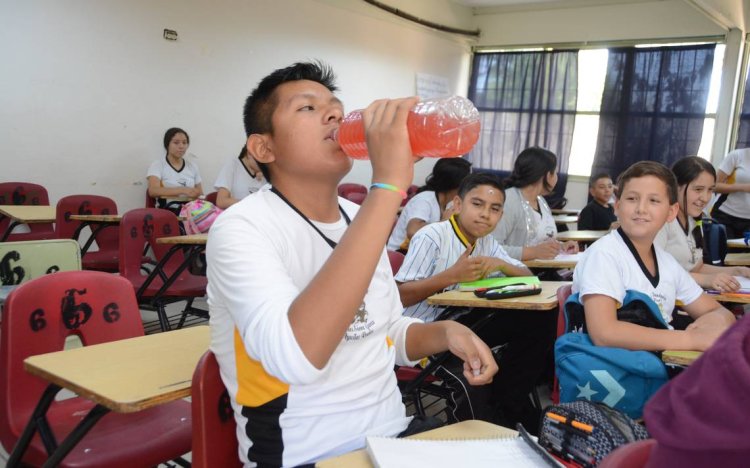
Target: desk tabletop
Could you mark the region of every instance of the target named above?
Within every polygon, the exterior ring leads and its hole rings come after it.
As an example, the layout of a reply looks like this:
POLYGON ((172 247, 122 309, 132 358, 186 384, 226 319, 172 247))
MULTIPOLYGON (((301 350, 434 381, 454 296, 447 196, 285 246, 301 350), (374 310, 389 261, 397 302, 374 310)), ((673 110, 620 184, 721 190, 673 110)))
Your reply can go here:
POLYGON ((207 242, 207 234, 193 234, 189 235, 164 237, 162 237, 157 239, 156 242, 160 244, 176 244, 199 245, 205 245, 207 242))
POLYGON ((29 357, 23 362, 28 372, 76 393, 117 412, 126 413, 138 411, 190 396, 192 376, 198 361, 209 347, 210 335, 208 325, 183 329, 29 357))
MULTIPOLYGON (((454 439, 484 439, 491 438, 512 437, 518 434, 516 431, 480 420, 467 420, 411 436, 408 438, 429 440, 454 439)), ((316 463, 316 467, 321 468, 372 468, 373 465, 365 449, 361 449, 350 453, 316 463)))
POLYGON ((556 236, 557 240, 564 241, 592 242, 595 241, 609 233, 609 230, 578 230, 574 231, 567 231, 559 232, 556 236))
POLYGON ((562 254, 555 258, 551 259, 541 259, 529 260, 522 262, 530 268, 548 268, 553 269, 570 268, 574 268, 580 258, 580 253, 576 254, 562 254))
POLYGON ((686 366, 690 365, 702 355, 702 352, 698 351, 677 351, 667 350, 662 353, 662 359, 664 363, 686 366))
POLYGON ((577 209, 555 209, 554 207, 551 211, 553 215, 566 215, 579 216, 581 210, 577 209))
POLYGON ((725 260, 725 265, 730 266, 750 266, 750 252, 744 252, 742 253, 727 253, 725 260))
POLYGON ((94 223, 118 223, 122 220, 122 215, 115 214, 111 215, 70 215, 69 218, 73 220, 94 223))
POLYGON ((454 290, 436 294, 427 298, 428 305, 467 307, 542 310, 548 310, 555 309, 558 304, 556 293, 559 288, 565 285, 572 284, 569 282, 559 281, 541 281, 542 292, 536 295, 494 300, 490 300, 476 297, 473 292, 462 291, 454 290))
POLYGON ((747 244, 746 245, 743 238, 738 238, 736 239, 728 239, 727 243, 728 247, 737 248, 746 248, 744 249, 750 248, 747 244))
POLYGON ((574 224, 578 222, 578 215, 553 215, 553 219, 554 219, 556 224, 574 224))
POLYGON ((49 206, 29 205, 0 205, 0 213, 22 223, 48 223, 56 221, 56 207, 49 206))
POLYGON ((720 302, 726 302, 740 304, 750 304, 750 294, 728 293, 722 293, 720 294, 709 294, 710 297, 720 302))

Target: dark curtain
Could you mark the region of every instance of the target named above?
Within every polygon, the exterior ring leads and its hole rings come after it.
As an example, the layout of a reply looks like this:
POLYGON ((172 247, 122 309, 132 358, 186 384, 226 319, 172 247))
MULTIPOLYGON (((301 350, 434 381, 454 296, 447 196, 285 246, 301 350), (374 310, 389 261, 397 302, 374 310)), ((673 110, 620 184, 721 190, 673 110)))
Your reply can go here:
POLYGON ((615 179, 625 169, 637 161, 646 160, 657 161, 669 166, 675 161, 689 155, 695 155, 700 145, 712 68, 715 44, 706 45, 656 48, 628 48, 610 49, 600 114, 600 122, 596 152, 591 174, 608 173, 615 179))
POLYGON ((748 74, 746 78, 743 103, 740 118, 739 128, 737 136, 736 149, 750 147, 750 67, 748 67, 748 74))
POLYGON ((567 173, 574 126, 577 97, 578 51, 549 51, 542 52, 478 53, 474 55, 469 97, 478 108, 483 123, 479 141, 468 157, 475 168, 511 171, 516 156, 526 147, 537 146, 545 148, 557 154, 560 173, 567 173))

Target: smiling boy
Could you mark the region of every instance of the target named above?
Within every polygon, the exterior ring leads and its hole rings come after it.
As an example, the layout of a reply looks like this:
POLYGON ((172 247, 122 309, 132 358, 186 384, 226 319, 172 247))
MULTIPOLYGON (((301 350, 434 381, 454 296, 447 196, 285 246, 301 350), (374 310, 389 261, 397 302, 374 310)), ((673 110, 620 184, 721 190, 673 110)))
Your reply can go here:
POLYGON ((395 436, 413 428, 414 420, 407 418, 393 370, 395 363, 411 364, 428 355, 449 350, 466 362, 465 378, 473 385, 487 384, 498 369, 489 348, 466 327, 458 323, 426 324, 404 317, 384 248, 392 224, 383 221, 393 219, 413 178, 413 161, 405 122, 416 98, 375 101, 363 113, 374 184, 361 207, 337 197, 337 186, 353 165, 333 137, 344 113, 330 68, 316 63, 298 63, 267 75, 247 99, 244 110, 248 152, 256 159, 270 185, 228 208, 211 227, 207 248, 211 343, 234 410, 241 461, 247 466, 305 466, 322 459, 363 447, 366 435, 395 436))
MULTIPOLYGON (((463 180, 453 201, 455 214, 448 220, 431 224, 418 231, 412 240, 406 258, 395 277, 406 315, 433 322, 446 308, 427 304, 426 298, 440 291, 456 289, 459 282, 473 281, 488 276, 532 276, 530 270, 519 261, 509 256, 491 234, 502 216, 505 197, 500 181, 491 174, 470 174, 463 180)), ((448 403, 454 419, 482 419, 513 427, 520 421, 529 431, 536 432, 539 413, 531 405, 528 396, 546 364, 545 360, 553 343, 557 311, 496 310, 491 321, 476 332, 490 346, 505 345, 499 362, 500 371, 489 388, 468 388, 454 370, 458 368, 458 361, 448 362, 439 370, 439 374, 448 384, 453 392, 448 403)), ((461 316, 456 320, 469 325, 486 314, 477 312, 461 316)))
POLYGON ((621 227, 600 239, 587 249, 574 271, 573 292, 579 292, 584 306, 586 325, 590 336, 595 345, 640 350, 706 350, 720 334, 734 322, 733 315, 712 298, 708 296, 671 255, 653 244, 654 238, 665 223, 674 220, 679 208, 677 202, 677 184, 673 174, 667 167, 655 162, 645 161, 634 164, 620 175, 618 182, 619 192, 614 207, 621 227), (616 311, 627 290, 635 290, 645 294, 653 299, 667 324, 672 321, 671 315, 676 301, 681 301, 682 307, 696 321, 683 331, 654 329, 618 320, 616 311))

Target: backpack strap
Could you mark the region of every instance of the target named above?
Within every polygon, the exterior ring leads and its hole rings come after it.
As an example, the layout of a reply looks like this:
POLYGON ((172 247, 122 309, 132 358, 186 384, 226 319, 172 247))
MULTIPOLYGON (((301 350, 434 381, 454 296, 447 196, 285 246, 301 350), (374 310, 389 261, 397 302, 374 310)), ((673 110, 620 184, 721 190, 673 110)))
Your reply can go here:
MULTIPOLYGON (((634 290, 627 290, 622 304, 617 310, 617 318, 618 320, 639 325, 650 328, 663 329, 668 329, 668 326, 661 314, 658 307, 654 301, 645 294, 634 290)), ((575 293, 568 297, 564 305, 565 327, 565 332, 576 332, 587 333, 584 309, 579 293, 575 293)))

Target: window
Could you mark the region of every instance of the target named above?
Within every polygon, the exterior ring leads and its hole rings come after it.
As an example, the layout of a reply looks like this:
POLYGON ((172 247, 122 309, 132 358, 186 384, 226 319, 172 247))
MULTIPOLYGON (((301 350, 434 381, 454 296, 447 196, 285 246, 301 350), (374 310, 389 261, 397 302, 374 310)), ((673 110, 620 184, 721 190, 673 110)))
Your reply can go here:
MULTIPOLYGON (((571 175, 586 176, 590 175, 598 140, 601 107, 610 50, 604 48, 577 50, 577 99, 575 105, 575 116, 569 153, 567 173, 571 175)), ((713 141, 725 45, 716 44, 703 126, 698 155, 710 160, 713 141)), ((501 109, 494 110, 483 108, 477 104, 483 116, 483 135, 484 145, 481 150, 472 152, 471 156, 475 166, 501 169, 509 169, 516 154, 508 150, 506 142, 503 147, 494 142, 494 150, 487 142, 489 137, 487 123, 493 123, 501 109), (491 166, 486 162, 491 159, 491 166)), ((482 76, 482 70, 475 68, 472 74, 470 99, 478 81, 487 78, 482 76)), ((644 44, 635 47, 668 47, 683 46, 688 44, 666 44, 662 45, 644 44)), ((504 139, 508 136, 494 135, 490 137, 499 140, 504 139)), ((517 54, 519 52, 496 52, 500 55, 517 54)), ((478 61, 475 54, 475 66, 478 61)))

